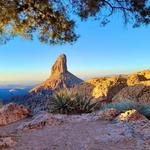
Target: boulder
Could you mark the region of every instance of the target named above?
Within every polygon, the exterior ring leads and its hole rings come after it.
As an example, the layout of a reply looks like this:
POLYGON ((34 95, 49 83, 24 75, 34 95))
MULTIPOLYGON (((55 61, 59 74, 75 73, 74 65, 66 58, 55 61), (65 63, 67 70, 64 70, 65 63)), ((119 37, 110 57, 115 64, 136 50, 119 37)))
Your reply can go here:
POLYGON ((148 120, 145 116, 141 115, 137 110, 133 109, 131 110, 129 110, 125 112, 120 114, 117 118, 118 121, 126 122, 130 122, 143 121, 148 120))
POLYGON ((20 130, 33 130, 40 129, 47 125, 52 125, 54 122, 54 120, 49 113, 45 112, 40 112, 40 113, 34 116, 31 121, 25 122, 21 124, 18 128, 20 130))
POLYGON ((117 117, 115 116, 118 116, 120 112, 116 109, 113 108, 107 109, 103 111, 101 111, 95 115, 98 116, 99 119, 111 121, 117 117))
POLYGON ((13 123, 14 122, 22 119, 25 118, 30 115, 30 113, 29 109, 26 108, 22 105, 18 105, 14 103, 10 103, 8 104, 3 106, 0 110, 0 125, 6 125, 10 123, 13 123))
POLYGON ((137 85, 133 86, 129 86, 124 88, 119 92, 112 98, 112 102, 117 103, 115 102, 120 102, 128 99, 132 101, 144 104, 150 104, 150 87, 148 86, 140 85, 137 85))
POLYGON ((13 137, 0 137, 0 149, 6 148, 10 148, 15 146, 16 144, 16 142, 11 138, 13 137))

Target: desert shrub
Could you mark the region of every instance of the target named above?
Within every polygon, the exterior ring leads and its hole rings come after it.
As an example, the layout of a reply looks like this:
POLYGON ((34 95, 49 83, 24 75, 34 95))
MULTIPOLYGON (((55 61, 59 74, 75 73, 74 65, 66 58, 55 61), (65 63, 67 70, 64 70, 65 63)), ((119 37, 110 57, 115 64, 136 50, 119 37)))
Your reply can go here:
POLYGON ((90 113, 94 111, 95 111, 97 104, 96 102, 94 103, 91 98, 89 98, 86 96, 81 95, 77 93, 73 93, 69 91, 62 91, 64 92, 60 92, 55 95, 51 102, 49 106, 49 112, 53 113, 70 114, 75 114, 90 113))
POLYGON ((64 114, 68 113, 72 111, 72 108, 68 106, 71 106, 72 104, 71 95, 63 92, 59 92, 61 93, 57 93, 51 101, 49 107, 49 111, 53 113, 60 113, 64 114))
POLYGON ((148 104, 143 104, 137 103, 129 100, 125 100, 117 103, 111 103, 107 104, 102 108, 103 110, 111 108, 114 108, 120 111, 120 112, 124 112, 128 110, 133 109, 137 110, 139 113, 143 115, 149 119, 150 119, 150 105, 148 104))
POLYGON ((149 119, 150 119, 150 104, 145 105, 147 104, 139 104, 137 108, 138 112, 143 115, 149 119))
POLYGON ((105 105, 104 105, 103 109, 114 108, 120 111, 121 112, 123 112, 130 109, 135 109, 136 108, 136 104, 133 102, 129 100, 124 100, 124 101, 116 103, 109 103, 105 105))

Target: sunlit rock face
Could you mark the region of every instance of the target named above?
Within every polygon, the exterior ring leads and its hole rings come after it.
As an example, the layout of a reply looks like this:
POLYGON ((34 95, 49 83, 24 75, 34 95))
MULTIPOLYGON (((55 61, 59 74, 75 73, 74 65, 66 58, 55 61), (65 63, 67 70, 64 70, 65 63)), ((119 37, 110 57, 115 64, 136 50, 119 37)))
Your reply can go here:
MULTIPOLYGON (((119 91, 123 88, 127 86, 126 84, 126 80, 120 76, 116 77, 118 76, 114 77, 116 76, 108 78, 103 78, 99 79, 99 84, 97 81, 98 85, 97 83, 96 85, 92 92, 92 96, 94 96, 96 98, 102 97, 103 98, 108 98, 106 99, 111 100, 112 97, 119 91)), ((91 84, 93 84, 93 81, 91 81, 91 84)))
POLYGON ((128 122, 139 121, 147 120, 147 118, 139 113, 137 110, 133 109, 131 110, 129 110, 125 112, 120 114, 117 118, 118 121, 128 122))
POLYGON ((112 102, 118 102, 123 101, 128 99, 129 100, 140 103, 145 104, 150 104, 150 70, 146 70, 146 71, 137 72, 136 74, 132 74, 127 76, 126 79, 127 77, 127 84, 128 86, 119 91, 112 99, 112 102))
POLYGON ((150 94, 150 70, 145 70, 147 71, 143 71, 132 74, 126 75, 114 76, 97 78, 91 79, 83 83, 82 83, 75 87, 74 88, 73 90, 78 92, 82 94, 83 93, 87 95, 89 97, 93 97, 96 101, 100 101, 105 103, 112 102, 118 102, 127 99, 135 100, 137 102, 146 103, 150 103, 150 98, 149 100, 150 94))
POLYGON ((127 86, 127 80, 121 76, 111 76, 113 77, 108 77, 96 78, 89 80, 75 87, 74 86, 74 91, 76 91, 82 94, 82 93, 88 95, 86 96, 92 97, 96 100, 102 101, 106 100, 106 101, 110 102, 114 95, 115 95, 122 89, 127 86))
POLYGON ((127 82, 128 86, 137 85, 141 84, 140 85, 150 86, 150 71, 148 70, 146 71, 137 72, 136 74, 132 74, 127 76, 127 82))
POLYGON ((50 77, 45 81, 41 84, 32 89, 30 92, 31 93, 40 91, 51 90, 53 91, 62 89, 63 88, 69 88, 82 82, 83 82, 83 81, 74 75, 70 73, 67 69, 67 62, 66 55, 63 54, 59 56, 53 66, 52 65, 51 73, 50 77))
POLYGON ((128 75, 127 80, 127 84, 130 86, 140 83, 141 81, 145 81, 146 79, 143 75, 135 74, 130 74, 132 75, 128 75))
POLYGON ((138 72, 138 74, 143 76, 148 80, 150 80, 150 70, 146 70, 144 71, 138 72))
POLYGON ((51 75, 50 78, 53 78, 54 76, 54 78, 58 76, 62 73, 66 73, 67 71, 67 62, 66 55, 63 54, 59 56, 55 63, 52 67, 51 71, 51 75))

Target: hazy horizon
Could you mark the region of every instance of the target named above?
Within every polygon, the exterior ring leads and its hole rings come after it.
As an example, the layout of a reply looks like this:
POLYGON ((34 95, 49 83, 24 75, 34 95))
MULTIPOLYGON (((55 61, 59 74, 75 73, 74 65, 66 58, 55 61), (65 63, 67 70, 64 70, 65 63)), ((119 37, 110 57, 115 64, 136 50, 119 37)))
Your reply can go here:
MULTIPOLYGON (((119 75, 124 75, 134 73, 141 71, 144 71, 142 70, 120 70, 116 71, 95 71, 98 72, 94 74, 78 73, 72 73, 74 74, 80 78, 85 81, 90 79, 93 78, 108 76, 119 75)), ((49 77, 50 73, 49 71, 49 74, 45 74, 41 80, 36 80, 32 79, 31 81, 21 81, 15 80, 17 81, 13 80, 15 81, 0 81, 0 86, 5 86, 3 87, 12 85, 15 86, 34 86, 38 84, 43 82, 44 81, 49 77)))

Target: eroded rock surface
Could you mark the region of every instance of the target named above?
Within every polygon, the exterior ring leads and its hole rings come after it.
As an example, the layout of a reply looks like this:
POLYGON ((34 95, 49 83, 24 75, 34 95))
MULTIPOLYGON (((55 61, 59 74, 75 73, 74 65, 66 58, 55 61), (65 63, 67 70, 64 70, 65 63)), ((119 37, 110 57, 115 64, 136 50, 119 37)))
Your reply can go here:
POLYGON ((98 78, 92 79, 80 84, 80 85, 75 86, 73 90, 74 90, 82 94, 82 93, 85 94, 85 93, 90 97, 92 97, 98 100, 102 101, 106 99, 108 103, 109 102, 110 102, 113 96, 117 94, 120 90, 127 86, 126 81, 126 79, 121 76, 112 76, 114 77, 110 77, 98 78))
POLYGON ((150 101, 149 99, 150 95, 150 70, 145 70, 147 71, 143 71, 128 75, 113 76, 109 77, 104 77, 91 79, 78 85, 73 88, 73 90, 78 92, 82 94, 83 93, 90 97, 93 97, 96 101, 100 101, 103 105, 103 103, 105 104, 111 102, 111 101, 116 102, 126 99, 132 99, 138 102, 145 103, 149 103, 150 101))
POLYGON ((0 149, 8 148, 13 147, 16 145, 16 141, 13 141, 15 140, 11 137, 0 137, 0 149))
POLYGON ((26 108, 22 105, 18 105, 14 103, 9 103, 11 104, 4 105, 0 110, 0 125, 6 125, 13 122, 20 120, 27 117, 27 115, 28 117, 30 113, 29 109, 26 108))
POLYGON ((145 116, 141 115, 137 110, 133 109, 131 110, 129 110, 125 112, 120 114, 117 118, 118 121, 129 122, 134 122, 148 120, 145 116))
POLYGON ((47 125, 51 125, 54 124, 54 120, 50 115, 50 114, 46 112, 42 112, 38 114, 33 117, 31 121, 25 122, 21 124, 18 128, 20 130, 33 130, 40 129, 47 125))
POLYGON ((150 87, 148 86, 140 85, 136 85, 134 86, 129 86, 124 88, 113 97, 112 102, 118 102, 126 100, 128 100, 128 99, 132 101, 144 104, 150 104, 150 87))
MULTIPOLYGON (((97 113, 91 113, 93 114, 71 115, 53 115, 53 119, 64 121, 60 123, 62 124, 57 124, 53 125, 53 123, 47 124, 45 125, 36 119, 36 123, 40 122, 40 128, 31 125, 31 123, 34 119, 26 127, 31 126, 36 128, 30 128, 35 130, 28 132, 19 130, 16 134, 16 138, 17 142, 16 146, 9 150, 22 150, 26 149, 30 150, 34 149, 35 150, 47 149, 48 150, 55 149, 59 150, 66 149, 70 149, 74 150, 79 149, 91 149, 95 150, 100 148, 104 150, 109 150, 107 149, 116 150, 124 149, 135 150, 149 150, 150 145, 149 141, 150 137, 150 124, 149 120, 141 120, 126 122, 118 121, 120 122, 114 121, 104 121, 99 119, 97 113), (36 131, 35 129, 40 129, 36 131)), ((43 120, 40 116, 38 120, 43 120)), ((52 114, 47 115, 51 118, 52 114)), ((0 127, 0 131, 2 130, 0 127)), ((47 121, 47 116, 46 119, 47 121)))
POLYGON ((101 111, 95 114, 97 115, 99 119, 107 120, 111 121, 117 117, 115 116, 118 116, 120 112, 117 110, 113 108, 109 108, 111 109, 107 109, 103 111, 101 111))

